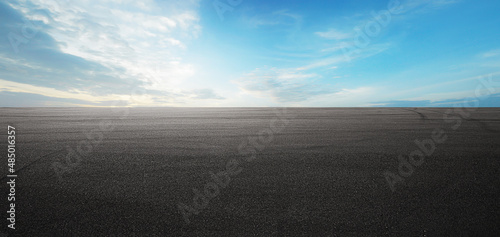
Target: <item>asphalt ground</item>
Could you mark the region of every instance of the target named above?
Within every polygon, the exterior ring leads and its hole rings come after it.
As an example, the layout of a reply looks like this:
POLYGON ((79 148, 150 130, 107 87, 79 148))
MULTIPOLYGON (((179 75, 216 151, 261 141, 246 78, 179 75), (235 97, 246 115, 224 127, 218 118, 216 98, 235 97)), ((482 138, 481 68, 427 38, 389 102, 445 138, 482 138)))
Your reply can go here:
POLYGON ((461 108, 146 108, 0 108, 0 125, 5 128, 0 134, 4 156, 1 173, 4 211, 1 231, 16 236, 332 236, 500 236, 500 220, 500 108, 468 109, 461 108), (8 203, 7 125, 16 127, 15 231, 8 228, 8 203))

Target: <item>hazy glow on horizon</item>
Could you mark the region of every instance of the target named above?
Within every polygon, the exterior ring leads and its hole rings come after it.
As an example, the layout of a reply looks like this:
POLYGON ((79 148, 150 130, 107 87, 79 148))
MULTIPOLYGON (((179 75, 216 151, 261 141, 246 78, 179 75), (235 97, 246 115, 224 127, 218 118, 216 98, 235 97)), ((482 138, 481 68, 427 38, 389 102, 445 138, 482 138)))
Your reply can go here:
POLYGON ((500 32, 497 28, 500 24, 500 2, 463 0, 311 1, 218 0, 200 1, 147 0, 143 1, 119 0, 90 1, 46 0, 13 0, 0 3, 0 106, 268 106, 448 106, 474 95, 479 79, 490 77, 494 90, 491 97, 479 106, 500 106, 500 32))

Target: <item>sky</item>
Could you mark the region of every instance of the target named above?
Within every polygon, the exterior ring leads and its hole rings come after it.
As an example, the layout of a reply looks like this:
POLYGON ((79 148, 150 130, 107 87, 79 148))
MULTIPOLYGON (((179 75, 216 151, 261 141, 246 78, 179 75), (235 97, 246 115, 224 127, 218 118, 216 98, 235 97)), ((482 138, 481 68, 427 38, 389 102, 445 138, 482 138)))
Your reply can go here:
POLYGON ((457 105, 487 107, 500 107, 500 1, 444 0, 389 0, 385 1, 347 0, 304 1, 300 0, 182 0, 146 0, 142 1, 124 0, 79 1, 59 0, 9 0, 0 2, 0 107, 88 106, 93 107, 123 106, 140 107, 265 107, 286 106, 309 107, 452 107, 457 105))

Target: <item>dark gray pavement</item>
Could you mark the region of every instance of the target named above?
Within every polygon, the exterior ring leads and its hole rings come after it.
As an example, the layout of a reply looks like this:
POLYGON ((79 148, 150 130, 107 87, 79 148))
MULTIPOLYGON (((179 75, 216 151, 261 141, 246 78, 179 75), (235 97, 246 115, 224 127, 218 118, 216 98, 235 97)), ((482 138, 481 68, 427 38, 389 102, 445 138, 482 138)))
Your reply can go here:
MULTIPOLYGON (((7 124, 16 127, 16 228, 14 232, 7 230, 6 210, 3 211, 2 231, 21 236, 125 236, 201 236, 205 235, 264 236, 498 236, 500 219, 500 108, 480 108, 473 111, 443 108, 288 108, 285 115, 277 116, 273 108, 136 108, 125 110, 102 108, 0 108, 0 125, 5 128, 0 134, 1 147, 7 148, 7 124), (186 223, 178 208, 179 202, 193 207, 194 189, 203 191, 205 185, 213 181, 209 173, 226 170, 227 161, 237 160, 240 173, 232 175, 226 188, 219 187, 219 193, 197 214, 189 215, 190 224, 186 223), (440 131, 445 141, 435 144, 435 149, 418 164, 400 172, 398 157, 419 149, 415 142, 433 138, 433 131, 440 131), (385 171, 400 176, 405 181, 395 183, 393 192, 384 176, 385 171), (275 131, 269 136, 270 123, 277 118, 289 124, 276 122, 275 131), (238 152, 242 150, 255 152, 255 160, 247 161, 249 155, 238 152), (80 156, 67 155, 71 150, 80 156)), ((7 177, 2 182, 3 203, 7 204, 7 177)), ((1 172, 3 178, 7 173, 6 148, 1 172)))

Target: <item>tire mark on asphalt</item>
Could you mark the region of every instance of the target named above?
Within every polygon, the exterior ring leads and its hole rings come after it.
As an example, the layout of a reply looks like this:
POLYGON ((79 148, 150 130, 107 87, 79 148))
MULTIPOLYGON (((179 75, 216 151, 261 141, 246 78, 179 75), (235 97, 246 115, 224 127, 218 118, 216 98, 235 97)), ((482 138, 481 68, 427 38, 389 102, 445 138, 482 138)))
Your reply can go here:
MULTIPOLYGON (((23 170, 31 166, 41 160, 41 159, 52 155, 65 150, 66 149, 60 149, 41 156, 33 161, 22 167, 18 169, 13 173, 16 174, 16 175, 23 170)), ((0 180, 1 181, 6 180, 4 179, 10 178, 7 175, 3 177, 0 180)))
POLYGON ((408 109, 402 108, 404 110, 413 112, 418 114, 421 118, 421 119, 424 123, 428 121, 426 120, 430 119, 424 114, 420 112, 416 111, 417 110, 416 108, 412 109, 408 109))
MULTIPOLYGON (((484 121, 478 119, 470 118, 465 118, 461 116, 459 117, 466 121, 471 121, 477 123, 480 127, 489 132, 500 133, 500 130, 497 130, 492 128, 484 121)), ((433 110, 427 109, 421 109, 424 110, 440 114, 444 115, 448 115, 449 114, 433 110)))

